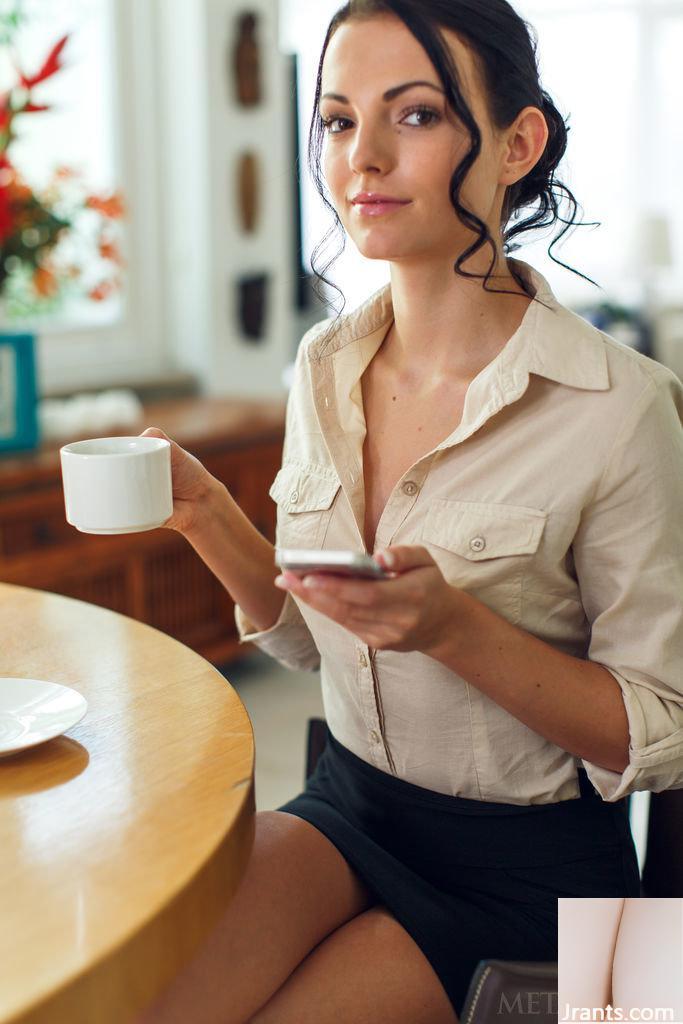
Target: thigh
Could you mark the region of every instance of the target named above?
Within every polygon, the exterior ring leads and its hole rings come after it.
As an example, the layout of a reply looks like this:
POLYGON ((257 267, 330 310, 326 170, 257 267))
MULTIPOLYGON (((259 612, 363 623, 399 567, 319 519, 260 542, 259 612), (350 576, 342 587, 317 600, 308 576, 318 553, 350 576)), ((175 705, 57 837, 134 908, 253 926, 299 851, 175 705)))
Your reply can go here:
POLYGON ((626 899, 618 933, 613 964, 613 1005, 629 1013, 635 1008, 671 1008, 674 1012, 673 1020, 683 1020, 683 901, 679 898, 632 898, 626 899))
POLYGON ((605 1008, 611 997, 611 981, 613 957, 619 924, 624 905, 624 898, 571 898, 558 898, 558 1000, 560 1016, 564 1015, 567 1005, 574 1008, 595 1007, 605 1008))
POLYGON ((399 1024, 458 1024, 458 1017, 438 976, 417 944, 386 907, 380 905, 370 909, 338 929, 314 950, 299 966, 286 983, 248 1024, 375 1024, 378 1020, 399 1024))
POLYGON ((256 812, 254 843, 243 879, 222 918, 191 961, 173 979, 157 1000, 135 1022, 140 1024, 242 1024, 273 995, 306 956, 333 931, 377 902, 330 840, 306 820, 279 810, 256 812))
POLYGON ((336 929, 375 904, 377 900, 333 843, 310 822, 286 811, 257 811, 254 848, 243 880, 234 898, 233 915, 241 921, 243 958, 260 959, 261 977, 266 978, 270 970, 280 984, 311 950, 336 929))

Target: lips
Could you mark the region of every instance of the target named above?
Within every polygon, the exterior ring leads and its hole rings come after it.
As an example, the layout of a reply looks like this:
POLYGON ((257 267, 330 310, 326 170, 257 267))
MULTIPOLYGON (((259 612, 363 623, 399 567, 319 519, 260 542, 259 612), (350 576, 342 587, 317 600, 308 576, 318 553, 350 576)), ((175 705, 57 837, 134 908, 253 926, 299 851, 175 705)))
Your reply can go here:
POLYGON ((406 204, 411 200, 402 200, 396 197, 371 192, 365 193, 361 192, 355 196, 352 201, 354 205, 385 204, 389 203, 406 204))
POLYGON ((410 201, 406 202, 393 201, 383 202, 372 201, 374 202, 365 201, 367 202, 359 202, 354 204, 354 210, 359 218, 373 218, 387 215, 391 213, 396 213, 404 206, 410 204, 410 201))

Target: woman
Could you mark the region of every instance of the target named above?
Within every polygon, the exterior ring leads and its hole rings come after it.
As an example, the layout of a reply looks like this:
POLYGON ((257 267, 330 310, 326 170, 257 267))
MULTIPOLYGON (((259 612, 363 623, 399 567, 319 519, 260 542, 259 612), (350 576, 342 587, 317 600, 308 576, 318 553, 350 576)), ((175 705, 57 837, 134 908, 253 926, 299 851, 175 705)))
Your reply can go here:
POLYGON ((558 917, 559 960, 558 1020, 585 1020, 589 1016, 599 1020, 615 1019, 614 1011, 621 1010, 621 1020, 652 1020, 655 1009, 662 1011, 656 1019, 683 1020, 683 902, 680 898, 566 899, 559 900, 558 917))
POLYGON ((291 668, 320 669, 329 743, 305 791, 276 810, 257 813, 255 845, 246 876, 222 923, 144 1021, 370 1022, 450 1024, 459 1017, 472 974, 480 958, 557 959, 557 896, 637 896, 640 883, 625 798, 632 790, 683 785, 681 654, 683 387, 672 372, 601 333, 558 303, 541 274, 508 256, 512 213, 540 200, 533 224, 556 207, 552 175, 567 146, 564 121, 540 85, 528 28, 505 0, 396 0, 348 4, 332 19, 321 56, 310 150, 325 142, 324 171, 338 219, 365 257, 389 261, 392 281, 352 314, 316 324, 300 344, 288 406, 283 463, 270 492, 278 506, 277 543, 284 547, 366 550, 393 570, 386 581, 320 579, 316 589, 286 574, 274 581, 273 551, 220 484, 173 444, 175 514, 166 526, 181 530, 234 597, 239 633, 291 668), (380 194, 392 205, 360 206, 380 194))

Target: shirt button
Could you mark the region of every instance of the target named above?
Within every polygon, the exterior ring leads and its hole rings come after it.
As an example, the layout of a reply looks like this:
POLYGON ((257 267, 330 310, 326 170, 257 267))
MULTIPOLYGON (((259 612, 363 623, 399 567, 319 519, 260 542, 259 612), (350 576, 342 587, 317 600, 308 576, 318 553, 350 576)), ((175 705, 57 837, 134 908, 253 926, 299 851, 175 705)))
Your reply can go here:
POLYGON ((290 501, 294 503, 298 502, 299 494, 297 490, 296 490, 291 493, 290 497, 290 501))
POLYGON ((486 544, 485 538, 481 536, 477 536, 470 540, 470 547, 472 551, 479 552, 485 548, 486 544))
POLYGON ((373 730, 369 733, 371 740, 375 743, 379 743, 380 739, 380 735, 374 730, 373 730))
POLYGON ((406 481, 402 486, 402 490, 405 495, 411 496, 415 494, 418 490, 417 484, 413 481, 406 481))
POLYGON ((365 653, 361 650, 359 653, 358 658, 360 665, 364 667, 367 666, 367 659, 365 653))

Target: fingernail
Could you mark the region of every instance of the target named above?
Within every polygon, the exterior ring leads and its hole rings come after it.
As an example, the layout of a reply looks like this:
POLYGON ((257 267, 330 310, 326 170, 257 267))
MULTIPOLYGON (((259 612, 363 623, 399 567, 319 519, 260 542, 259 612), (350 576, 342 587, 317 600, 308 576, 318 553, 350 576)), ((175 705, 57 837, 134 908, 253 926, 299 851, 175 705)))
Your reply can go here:
POLYGON ((393 567, 395 563, 395 556, 392 552, 388 551, 383 551, 379 553, 379 556, 382 560, 385 566, 389 568, 393 567))
POLYGON ((273 580, 276 587, 283 588, 287 588, 288 584, 283 575, 279 575, 273 580))
POLYGON ((303 585, 308 588, 313 588, 319 586, 319 581, 315 577, 311 576, 306 576, 303 582, 303 585))

